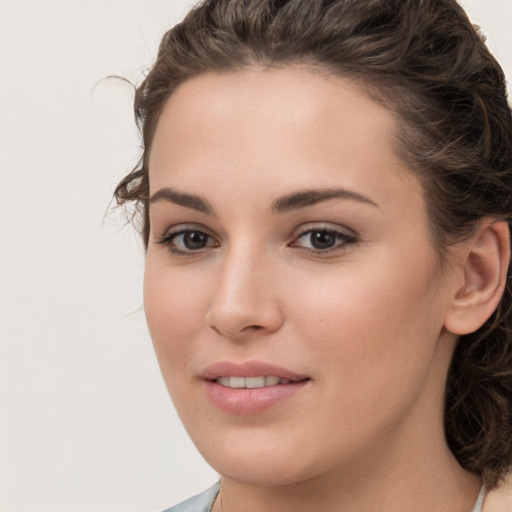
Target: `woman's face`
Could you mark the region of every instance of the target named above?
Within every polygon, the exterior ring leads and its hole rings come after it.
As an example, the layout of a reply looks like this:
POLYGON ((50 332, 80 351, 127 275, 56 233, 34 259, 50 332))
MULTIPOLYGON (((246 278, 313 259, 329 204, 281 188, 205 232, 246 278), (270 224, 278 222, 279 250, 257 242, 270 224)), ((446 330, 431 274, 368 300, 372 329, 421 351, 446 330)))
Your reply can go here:
POLYGON ((444 329, 445 314, 460 283, 449 271, 442 271, 427 226, 426 210, 419 182, 393 151, 394 117, 388 110, 368 99, 349 80, 322 78, 300 68, 203 74, 185 83, 168 99, 158 125, 150 156, 150 233, 145 272, 145 308, 149 327, 166 385, 185 426, 201 453, 222 476, 246 483, 287 484, 351 468, 352 472, 394 457, 410 457, 414 450, 428 450, 431 439, 442 435, 442 400, 448 364, 456 339, 444 329))

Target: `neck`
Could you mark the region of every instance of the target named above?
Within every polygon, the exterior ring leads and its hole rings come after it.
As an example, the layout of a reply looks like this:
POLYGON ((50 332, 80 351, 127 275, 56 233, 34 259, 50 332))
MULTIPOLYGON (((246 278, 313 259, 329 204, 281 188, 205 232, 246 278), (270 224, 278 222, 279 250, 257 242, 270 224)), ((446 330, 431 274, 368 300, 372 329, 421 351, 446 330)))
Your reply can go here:
POLYGON ((415 454, 402 440, 403 447, 390 442, 385 446, 372 446, 357 463, 353 461, 309 480, 279 486, 265 485, 252 485, 225 478, 221 479, 221 490, 213 512, 239 512, 242 503, 244 512, 329 512, 379 512, 391 510, 395 512, 426 512, 434 510, 449 510, 455 512, 471 512, 482 484, 477 476, 466 471, 459 465, 447 447, 441 431, 438 449, 433 448, 432 438, 416 446, 415 454))
POLYGON ((226 479, 221 479, 221 490, 213 511, 218 512, 239 512, 242 503, 244 512, 309 512, 313 509, 317 512, 380 512, 390 510, 394 512, 425 512, 433 510, 449 510, 455 512, 470 512, 475 504, 481 485, 479 478, 472 474, 466 472, 460 468, 460 472, 439 472, 435 477, 427 479, 415 478, 419 475, 408 475, 401 482, 396 482, 389 476, 384 480, 377 482, 372 479, 356 483, 353 477, 345 478, 343 474, 335 482, 322 479, 307 481, 299 484, 275 487, 245 485, 226 479))

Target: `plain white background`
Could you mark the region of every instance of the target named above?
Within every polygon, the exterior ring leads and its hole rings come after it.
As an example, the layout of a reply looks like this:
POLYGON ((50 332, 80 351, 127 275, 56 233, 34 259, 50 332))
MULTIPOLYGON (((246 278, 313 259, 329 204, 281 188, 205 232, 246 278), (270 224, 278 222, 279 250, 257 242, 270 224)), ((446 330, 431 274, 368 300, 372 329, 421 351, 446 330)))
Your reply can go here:
MULTIPOLYGON (((116 183, 136 163, 140 150, 132 113, 132 89, 116 80, 100 80, 107 75, 121 75, 137 83, 144 69, 152 63, 161 34, 181 18, 193 2, 186 0, 0 0, 0 416, 0 512, 148 512, 161 510, 207 487, 217 479, 216 473, 203 462, 186 435, 171 406, 152 351, 142 308, 143 251, 137 236, 117 211, 104 217, 116 183)), ((512 78, 512 0, 465 0, 463 4, 488 35, 489 45, 512 78)))

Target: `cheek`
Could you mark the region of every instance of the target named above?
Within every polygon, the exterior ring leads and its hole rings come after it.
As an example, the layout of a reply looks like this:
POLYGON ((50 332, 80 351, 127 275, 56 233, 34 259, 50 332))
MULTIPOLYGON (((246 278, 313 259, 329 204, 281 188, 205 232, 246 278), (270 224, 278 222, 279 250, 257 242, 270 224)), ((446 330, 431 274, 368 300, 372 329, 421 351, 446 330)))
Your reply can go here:
POLYGON ((165 380, 177 374, 176 369, 183 370, 194 346, 193 341, 197 336, 198 331, 204 326, 206 310, 203 306, 205 293, 205 287, 198 286, 197 279, 191 280, 181 273, 165 266, 160 266, 147 257, 144 281, 144 306, 148 326, 158 360, 165 380))
POLYGON ((301 338, 309 344, 313 358, 317 358, 319 364, 336 366, 345 377, 357 379, 370 373, 385 380, 386 374, 395 367, 399 372, 401 367, 414 373, 422 366, 426 366, 433 351, 443 324, 442 303, 436 299, 439 286, 439 271, 434 261, 421 258, 400 258, 395 255, 383 253, 372 259, 373 264, 341 267, 335 275, 317 277, 316 285, 297 280, 290 297, 295 297, 294 308, 296 321, 300 323, 301 338))
MULTIPOLYGON (((316 380, 322 392, 317 404, 319 428, 326 428, 334 438, 337 432, 346 432, 351 439, 392 428, 422 396, 435 356, 437 342, 442 325, 442 307, 438 307, 434 298, 436 294, 430 282, 435 276, 434 269, 410 265, 393 268, 388 261, 387 272, 380 272, 375 265, 360 272, 341 271, 337 278, 321 281, 295 301, 295 326, 294 337, 301 341, 316 380)), ((298 297, 298 290, 289 296, 298 297)))

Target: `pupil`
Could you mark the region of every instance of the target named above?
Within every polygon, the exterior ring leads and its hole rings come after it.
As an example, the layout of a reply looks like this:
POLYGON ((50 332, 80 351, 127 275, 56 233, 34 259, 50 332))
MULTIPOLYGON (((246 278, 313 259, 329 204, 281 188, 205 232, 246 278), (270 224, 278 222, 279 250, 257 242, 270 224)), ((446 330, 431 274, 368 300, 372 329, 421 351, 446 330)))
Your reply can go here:
POLYGON ((334 234, 324 231, 317 231, 312 233, 311 234, 311 240, 312 246, 316 249, 326 249, 331 247, 335 244, 336 238, 334 234))
POLYGON ((185 246, 189 249, 199 249, 205 247, 207 242, 207 236, 209 236, 204 233, 196 232, 189 232, 184 235, 184 242, 185 246))

